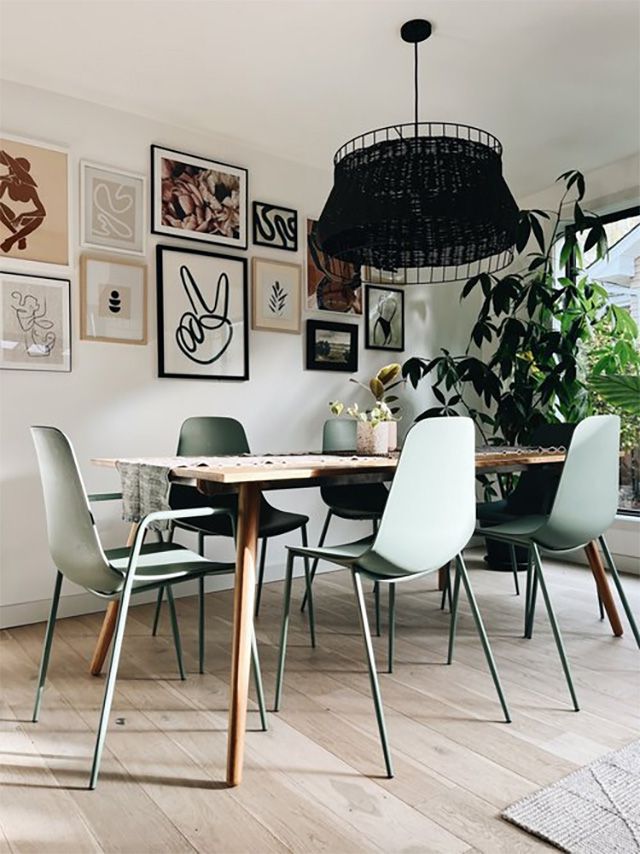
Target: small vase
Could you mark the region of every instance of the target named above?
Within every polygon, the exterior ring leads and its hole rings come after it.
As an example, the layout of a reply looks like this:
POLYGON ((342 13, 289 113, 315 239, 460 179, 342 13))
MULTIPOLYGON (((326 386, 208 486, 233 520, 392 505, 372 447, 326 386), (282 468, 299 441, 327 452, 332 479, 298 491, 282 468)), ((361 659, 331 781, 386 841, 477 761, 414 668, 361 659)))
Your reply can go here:
POLYGON ((374 426, 368 422, 358 422, 357 426, 356 447, 357 454, 368 456, 379 455, 385 455, 388 451, 388 422, 381 422, 374 426))
POLYGON ((387 421, 388 437, 388 451, 392 452, 397 450, 397 421, 387 421))

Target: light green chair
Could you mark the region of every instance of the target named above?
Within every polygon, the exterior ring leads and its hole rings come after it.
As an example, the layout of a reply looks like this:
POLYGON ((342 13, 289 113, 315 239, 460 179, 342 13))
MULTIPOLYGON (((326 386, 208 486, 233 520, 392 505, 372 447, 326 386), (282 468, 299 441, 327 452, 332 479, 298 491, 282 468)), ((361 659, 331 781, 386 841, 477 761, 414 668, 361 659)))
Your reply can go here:
MULTIPOLYGON (((95 789, 108 725, 129 604, 131 595, 166 585, 180 676, 184 678, 180 639, 171 585, 211 574, 226 574, 234 571, 234 565, 207 561, 192 551, 172 543, 143 544, 147 530, 156 521, 208 515, 212 510, 206 507, 150 513, 139 524, 133 546, 103 551, 88 500, 103 500, 122 497, 117 493, 87 496, 72 446, 63 432, 53 427, 36 426, 31 428, 37 455, 44 496, 50 554, 57 569, 53 598, 43 648, 32 722, 38 721, 47 672, 62 582, 66 578, 101 598, 119 600, 118 614, 90 778, 89 789, 95 789)), ((252 644, 252 659, 260 709, 262 728, 266 730, 266 716, 255 637, 252 644)))
MULTIPOLYGON (((452 662, 460 582, 464 584, 470 606, 506 721, 511 720, 491 650, 462 557, 462 551, 473 532, 475 523, 475 472, 473 423, 469 418, 432 418, 418 423, 408 433, 378 531, 373 542, 369 539, 341 546, 318 548, 289 547, 275 697, 275 711, 281 707, 294 559, 298 556, 320 557, 351 571, 362 629, 372 692, 387 773, 392 778, 393 771, 373 650, 362 587, 362 576, 377 582, 388 584, 392 598, 396 584, 436 571, 454 557, 457 563, 450 626, 448 663, 452 662)), ((389 644, 393 645, 393 631, 390 625, 389 644)))
POLYGON ((578 712, 579 707, 561 634, 545 582, 540 551, 552 554, 562 554, 580 549, 593 540, 600 539, 616 585, 637 640, 637 628, 611 555, 604 539, 604 534, 614 520, 617 510, 618 499, 620 419, 615 415, 603 415, 586 418, 575 427, 553 503, 549 514, 524 516, 489 527, 479 526, 475 532, 512 545, 521 545, 529 548, 529 561, 526 603, 526 611, 530 624, 526 635, 530 637, 538 586, 542 594, 574 708, 578 712))

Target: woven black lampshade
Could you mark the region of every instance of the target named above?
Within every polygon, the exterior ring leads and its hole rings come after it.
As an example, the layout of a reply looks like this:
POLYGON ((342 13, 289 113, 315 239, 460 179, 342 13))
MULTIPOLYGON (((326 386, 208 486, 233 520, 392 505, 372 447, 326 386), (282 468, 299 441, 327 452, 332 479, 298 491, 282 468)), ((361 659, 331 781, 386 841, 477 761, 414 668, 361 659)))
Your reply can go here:
POLYGON ((512 259, 519 210, 502 175, 502 145, 489 133, 464 124, 416 122, 376 129, 351 140, 339 149, 334 159, 334 183, 317 225, 317 238, 322 250, 333 258, 362 267, 365 281, 385 280, 402 284, 453 281, 482 272, 493 272, 508 265, 512 259))

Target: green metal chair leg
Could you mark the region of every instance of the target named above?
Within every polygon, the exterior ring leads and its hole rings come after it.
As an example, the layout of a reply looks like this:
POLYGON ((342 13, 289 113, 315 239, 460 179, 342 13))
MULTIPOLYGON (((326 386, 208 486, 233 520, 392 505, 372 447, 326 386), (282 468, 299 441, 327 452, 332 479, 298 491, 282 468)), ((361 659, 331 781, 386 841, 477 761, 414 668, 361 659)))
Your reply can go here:
POLYGON ((526 627, 525 636, 528 640, 532 638, 534 625, 538 586, 538 575, 534 566, 532 579, 530 599, 528 613, 526 619, 526 627))
POLYGON ((267 539, 265 536, 262 540, 260 554, 259 567, 254 614, 256 618, 259 616, 259 612, 261 600, 261 596, 264 579, 267 545, 267 539))
POLYGON ((204 674, 205 654, 205 579, 202 575, 198 580, 199 591, 198 610, 198 620, 199 624, 198 637, 198 643, 199 673, 204 674))
POLYGON ((156 636, 158 627, 162 603, 164 592, 164 584, 158 588, 158 592, 155 611, 152 629, 152 636, 156 636))
POLYGON ((361 579, 357 572, 352 571, 352 576, 367 658, 371 689, 387 773, 388 778, 394 777, 394 772, 389 748, 383 709, 373 649, 361 579))
POLYGON ((445 577, 445 583, 443 587, 440 608, 442 610, 444 610, 447 598, 448 598, 449 602, 449 606, 451 610, 451 593, 450 570, 450 561, 444 569, 445 577))
POLYGON ((251 642, 251 657, 257 698, 261 722, 261 727, 262 731, 267 731, 268 727, 265 700, 256 638, 255 631, 252 631, 251 642))
MULTIPOLYGON (((449 638, 447 664, 451 664, 453 660, 453 656, 455 641, 457 621, 458 608, 461 574, 458 566, 456 562, 456 570, 452 597, 450 597, 450 619, 449 638)), ((448 576, 451 574, 448 568, 448 576)))
POLYGON ((178 623, 173 594, 171 585, 166 585, 167 598, 169 606, 172 629, 180 677, 183 682, 186 678, 183 663, 181 643, 178 623))
POLYGON ((599 591, 597 593, 598 602, 599 618, 602 622, 603 621, 605 616, 603 603, 599 591))
POLYGON ((533 569, 531 551, 529 548, 528 552, 527 569, 526 579, 525 602, 524 624, 523 631, 523 635, 526 639, 527 636, 529 613, 531 605, 533 569))
POLYGON ((395 648, 395 624, 396 612, 395 608, 396 592, 396 585, 390 582, 389 587, 389 605, 388 628, 388 673, 392 673, 393 669, 395 648))
POLYGON ((579 707, 572 680, 569 664, 560 631, 547 589, 542 569, 542 565, 539 550, 536 544, 532 544, 531 548, 533 553, 533 557, 535 570, 545 603, 547 612, 554 636, 556 644, 575 711, 579 711, 579 707))
POLYGON ((502 688, 499 676, 491 648, 477 604, 474 593, 470 584, 466 567, 463 558, 459 555, 456 559, 459 570, 468 600, 470 605, 477 630, 500 702, 506 723, 511 723, 511 718, 509 710, 502 688))
POLYGON ((619 597, 621 601, 638 647, 640 647, 640 634, 627 598, 623 588, 621 580, 608 545, 603 534, 599 539, 606 560, 612 575, 619 597))
MULTIPOLYGON (((318 544, 319 548, 323 546, 325 541, 329 526, 329 524, 333 514, 331 510, 328 510, 323 526, 318 544)), ((319 560, 319 558, 315 558, 311 567, 310 576, 310 581, 312 585, 315 577, 319 560)), ((302 602, 300 611, 304 611, 307 603, 307 593, 305 592, 302 602)))
POLYGON ((519 597, 520 593, 518 575, 517 557, 516 556, 515 547, 511 542, 509 545, 511 563, 514 582, 516 593, 519 597))
POLYGON ((274 711, 279 711, 281 702, 284 672, 286 653, 289 619, 294 555, 289 553, 287 559, 283 600, 283 612, 281 628, 280 644, 274 703, 274 711))
MULTIPOLYGON (((308 559, 305 555, 304 560, 304 568, 306 589, 305 593, 308 604, 308 612, 310 637, 312 649, 316 647, 315 624, 315 619, 312 586, 312 577, 308 559)), ((302 533, 303 546, 307 546, 307 541, 306 526, 303 526, 302 533)))
POLYGON ((63 575, 58 570, 56 578, 50 612, 46 630, 41 659, 32 721, 36 723, 39 717, 42 698, 48 667, 58 607, 61 588, 63 579, 63 575))
POLYGON ((380 586, 379 582, 374 582, 373 592, 374 596, 375 629, 377 638, 381 636, 381 619, 380 596, 380 586))

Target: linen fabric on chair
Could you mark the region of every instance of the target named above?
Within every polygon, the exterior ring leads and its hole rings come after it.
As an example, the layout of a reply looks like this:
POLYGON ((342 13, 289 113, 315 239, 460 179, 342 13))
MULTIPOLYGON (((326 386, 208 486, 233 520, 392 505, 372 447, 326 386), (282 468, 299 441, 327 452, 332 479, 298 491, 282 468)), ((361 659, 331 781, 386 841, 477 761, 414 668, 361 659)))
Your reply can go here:
POLYGON ((379 685, 362 587, 362 577, 386 584, 394 591, 396 584, 433 572, 452 559, 456 559, 456 575, 450 626, 448 663, 452 662, 460 582, 464 585, 476 626, 506 721, 510 717, 491 650, 463 560, 462 551, 472 534, 475 526, 475 463, 473 423, 470 418, 429 418, 415 425, 407 435, 376 537, 340 546, 309 548, 289 547, 275 701, 275 711, 281 707, 288 630, 293 566, 295 556, 319 557, 350 570, 362 629, 371 687, 387 773, 390 778, 393 773, 379 685))
MULTIPOLYGON (((172 591, 173 584, 214 574, 234 572, 235 565, 208 561, 192 551, 173 543, 144 544, 145 533, 154 522, 209 515, 213 511, 206 507, 149 513, 139 524, 132 547, 103 550, 88 501, 120 498, 118 493, 87 496, 72 446, 63 432, 54 427, 34 426, 31 430, 36 450, 43 490, 50 553, 57 570, 54 593, 44 642, 32 722, 39 718, 63 577, 100 597, 119 600, 117 620, 93 760, 89 788, 94 789, 97 783, 102 753, 106 736, 129 604, 131 595, 166 586, 180 677, 185 679, 178 626, 172 591)), ((252 644, 252 656, 263 730, 266 729, 266 716, 255 637, 252 644)))

